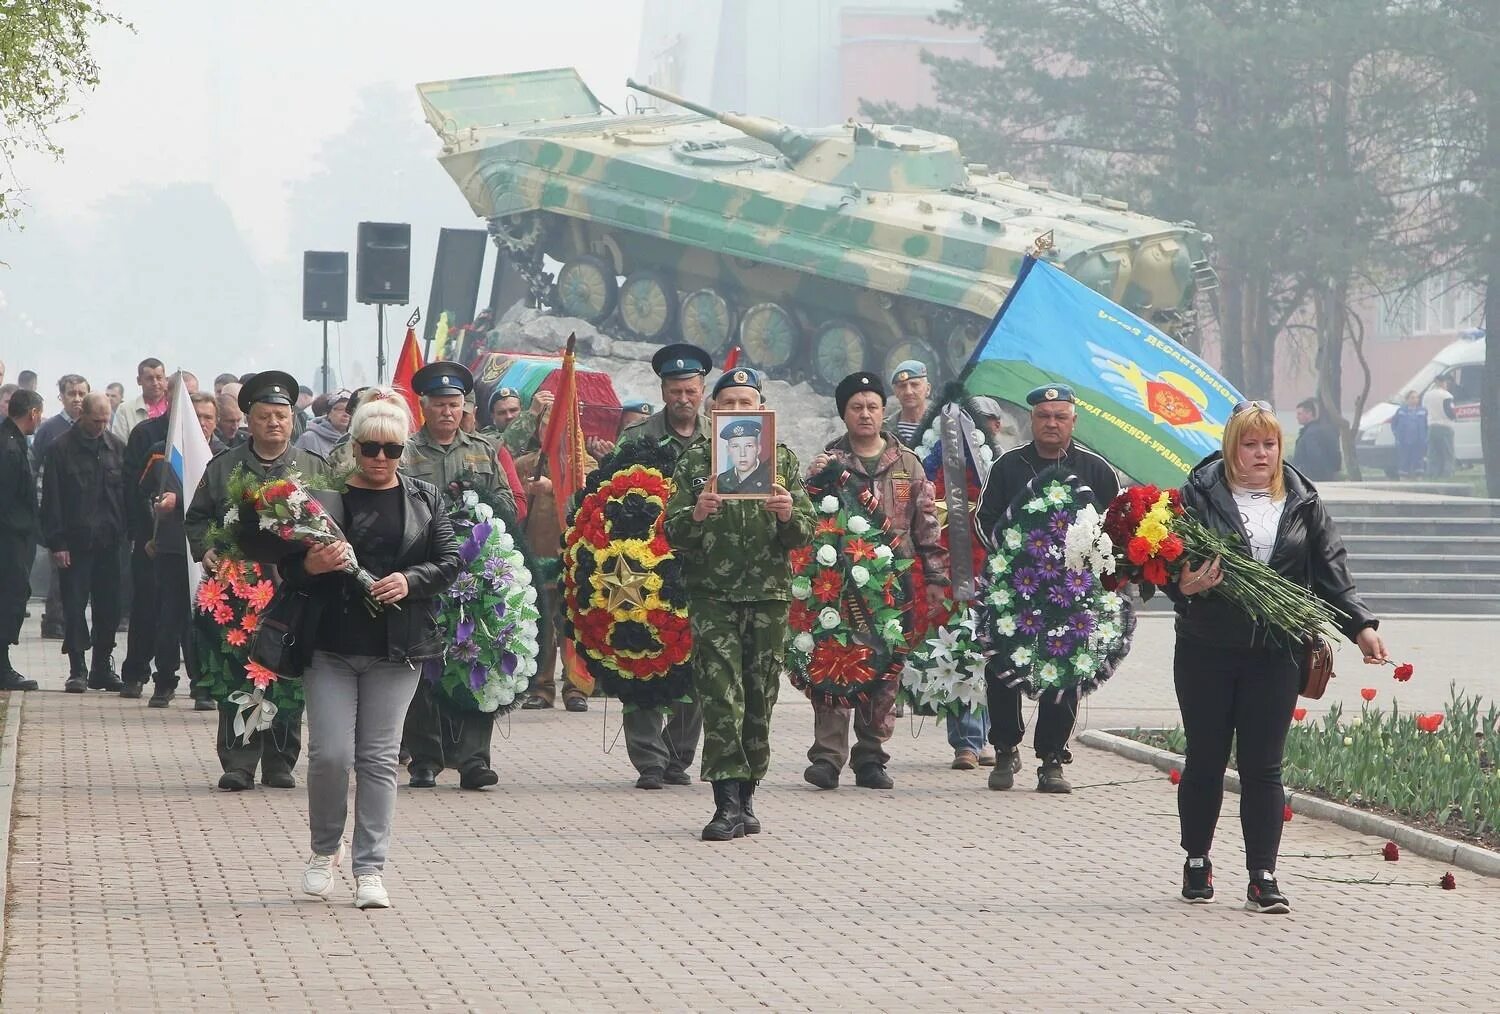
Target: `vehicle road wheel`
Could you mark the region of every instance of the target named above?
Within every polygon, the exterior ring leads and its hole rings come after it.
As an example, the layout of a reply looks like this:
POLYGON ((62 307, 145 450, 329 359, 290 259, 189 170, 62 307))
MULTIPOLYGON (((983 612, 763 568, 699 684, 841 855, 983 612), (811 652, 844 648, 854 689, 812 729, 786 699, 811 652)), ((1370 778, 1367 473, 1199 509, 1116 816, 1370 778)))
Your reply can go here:
POLYGON ((942 342, 943 362, 947 373, 956 377, 961 373, 984 330, 985 325, 976 318, 966 319, 954 323, 944 334, 942 342))
POLYGON ((835 319, 822 324, 817 330, 812 346, 811 383, 822 393, 833 391, 841 379, 851 373, 866 369, 870 356, 869 342, 860 328, 848 320, 835 319))
POLYGON ((734 330, 734 313, 726 299, 710 287, 693 291, 682 298, 679 316, 679 332, 683 340, 702 348, 718 361, 728 350, 734 330))
POLYGON ((780 371, 791 361, 799 346, 800 328, 793 314, 779 304, 768 302, 755 305, 746 311, 739 328, 740 342, 752 365, 762 369, 780 371))
POLYGON ((664 340, 675 322, 678 304, 676 290, 659 271, 643 270, 630 275, 621 287, 619 297, 619 317, 626 331, 637 340, 659 343, 664 340))
POLYGON ((615 308, 618 296, 618 283, 611 269, 600 259, 591 255, 583 255, 565 263, 559 271, 556 282, 557 308, 564 315, 580 318, 592 324, 601 323, 615 308))

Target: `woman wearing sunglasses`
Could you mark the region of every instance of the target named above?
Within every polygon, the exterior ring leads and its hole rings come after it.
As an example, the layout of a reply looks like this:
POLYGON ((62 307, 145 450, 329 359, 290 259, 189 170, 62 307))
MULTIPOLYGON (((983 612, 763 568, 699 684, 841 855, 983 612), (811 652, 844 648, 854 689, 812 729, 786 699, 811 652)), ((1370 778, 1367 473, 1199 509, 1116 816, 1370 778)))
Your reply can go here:
MULTIPOLYGON (((1301 650, 1279 642, 1242 610, 1212 591, 1223 579, 1218 559, 1185 567, 1168 591, 1177 611, 1174 679, 1188 746, 1178 797, 1182 847, 1187 852, 1181 898, 1190 903, 1208 903, 1215 897, 1209 853, 1222 804, 1224 772, 1233 740, 1241 783, 1240 812, 1249 880, 1246 909, 1261 913, 1286 913, 1291 905, 1274 878, 1283 822, 1282 757, 1301 681, 1301 650)), ((1357 645, 1368 663, 1386 660, 1377 620, 1359 597, 1346 564, 1345 547, 1312 482, 1283 461, 1282 430, 1269 402, 1254 401, 1236 405, 1225 427, 1222 449, 1195 467, 1181 491, 1183 505, 1209 528, 1238 540, 1242 550, 1344 613, 1342 632, 1357 645)))
POLYGON ((422 660, 441 655, 434 598, 452 584, 460 570, 458 543, 433 486, 397 472, 412 422, 404 401, 378 389, 360 402, 350 428, 355 467, 344 493, 320 497, 350 541, 313 549, 287 568, 287 584, 310 593, 305 622, 315 648, 304 676, 308 730, 308 792, 312 855, 302 877, 303 892, 326 899, 342 855, 350 770, 356 779, 352 868, 357 908, 386 908, 391 903, 381 880, 396 800, 396 767, 404 717, 417 685, 422 660), (384 608, 372 609, 362 589, 341 568, 350 554, 377 579, 371 594, 384 608))

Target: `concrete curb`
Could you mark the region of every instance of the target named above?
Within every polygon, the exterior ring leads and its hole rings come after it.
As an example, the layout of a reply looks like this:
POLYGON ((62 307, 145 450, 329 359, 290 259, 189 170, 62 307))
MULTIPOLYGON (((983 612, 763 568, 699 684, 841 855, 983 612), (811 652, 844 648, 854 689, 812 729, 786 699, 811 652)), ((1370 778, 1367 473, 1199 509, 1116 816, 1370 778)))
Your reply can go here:
MULTIPOLYGON (((1354 831, 1393 841, 1403 849, 1424 857, 1483 875, 1500 878, 1500 853, 1421 830, 1380 815, 1316 797, 1292 792, 1287 799, 1294 813, 1335 823, 1354 831)), ((1183 766, 1183 756, 1105 731, 1087 730, 1078 737, 1079 743, 1153 766, 1164 773, 1183 766)), ((1225 788, 1238 794, 1241 785, 1237 773, 1231 770, 1225 773, 1225 788)))
POLYGON ((3 964, 5 949, 5 922, 8 884, 8 862, 10 851, 10 834, 16 775, 19 735, 25 691, 12 691, 6 694, 4 732, 0 739, 0 964, 3 964))

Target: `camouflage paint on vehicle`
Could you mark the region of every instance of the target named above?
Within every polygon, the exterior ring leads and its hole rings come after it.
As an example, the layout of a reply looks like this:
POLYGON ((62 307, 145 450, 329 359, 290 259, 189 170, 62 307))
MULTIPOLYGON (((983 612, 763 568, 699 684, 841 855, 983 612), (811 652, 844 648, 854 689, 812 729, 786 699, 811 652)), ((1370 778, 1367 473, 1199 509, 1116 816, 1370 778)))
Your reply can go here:
POLYGON ((719 355, 737 338, 752 363, 784 376, 804 376, 827 386, 854 369, 888 370, 902 358, 924 359, 938 376, 955 374, 1008 291, 1025 253, 1046 233, 1054 244, 1046 257, 1100 292, 1177 336, 1193 326, 1196 293, 1213 282, 1201 232, 1130 212, 1123 203, 1092 195, 1077 197, 964 162, 954 139, 908 126, 855 123, 805 130, 764 117, 721 114, 633 81, 629 85, 689 110, 620 116, 606 110, 571 69, 425 83, 417 87, 427 118, 444 142, 440 160, 540 299, 551 308, 647 341, 689 340, 719 355), (555 280, 543 270, 544 256, 561 264, 555 280))

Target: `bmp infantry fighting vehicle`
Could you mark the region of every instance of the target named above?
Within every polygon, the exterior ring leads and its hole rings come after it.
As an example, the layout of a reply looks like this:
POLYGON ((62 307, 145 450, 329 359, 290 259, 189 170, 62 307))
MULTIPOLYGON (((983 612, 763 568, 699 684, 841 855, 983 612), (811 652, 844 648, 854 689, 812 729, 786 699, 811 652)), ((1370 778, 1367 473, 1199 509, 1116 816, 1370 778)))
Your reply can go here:
POLYGON ((657 88, 628 81, 630 87, 686 110, 617 115, 600 104, 575 71, 565 69, 419 84, 425 115, 444 143, 440 160, 542 305, 642 342, 691 341, 720 358, 736 340, 750 363, 789 380, 804 376, 823 388, 862 367, 886 373, 903 358, 923 359, 939 377, 955 375, 1009 290, 1024 254, 1050 233, 1049 260, 1163 329, 1180 335, 1193 326, 1195 294, 1213 283, 1201 232, 1129 212, 1124 203, 1088 194, 1078 198, 964 161, 953 138, 906 126, 859 123, 807 130, 764 117, 716 112, 657 88))

